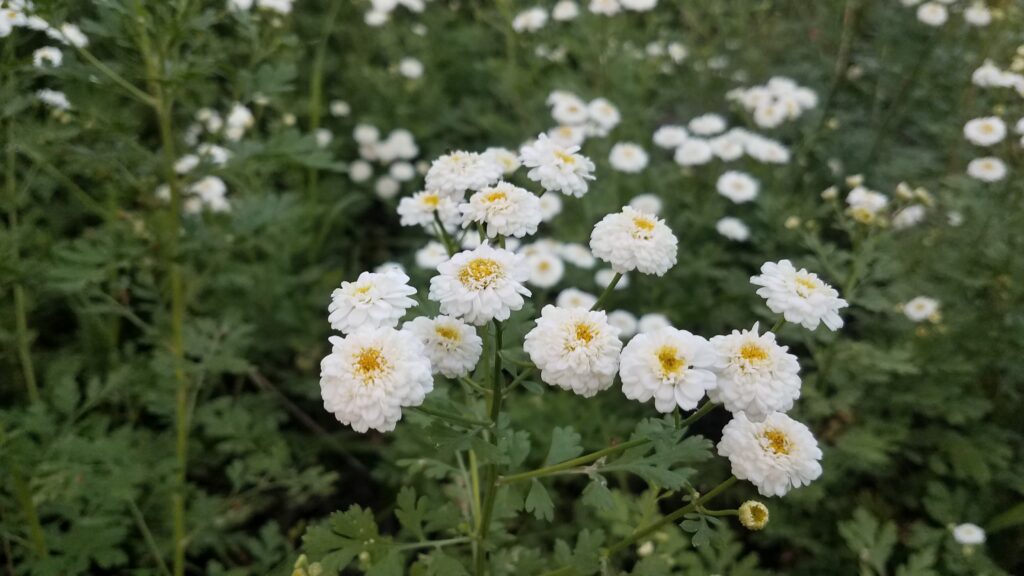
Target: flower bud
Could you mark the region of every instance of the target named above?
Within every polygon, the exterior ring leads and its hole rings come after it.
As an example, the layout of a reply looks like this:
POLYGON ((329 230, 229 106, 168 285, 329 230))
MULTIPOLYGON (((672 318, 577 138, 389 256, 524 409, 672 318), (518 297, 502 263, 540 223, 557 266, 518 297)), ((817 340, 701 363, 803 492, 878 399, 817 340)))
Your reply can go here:
POLYGON ((756 501, 750 500, 743 503, 739 509, 739 519, 741 524, 746 528, 750 530, 761 530, 766 526, 769 520, 769 510, 763 503, 756 501))

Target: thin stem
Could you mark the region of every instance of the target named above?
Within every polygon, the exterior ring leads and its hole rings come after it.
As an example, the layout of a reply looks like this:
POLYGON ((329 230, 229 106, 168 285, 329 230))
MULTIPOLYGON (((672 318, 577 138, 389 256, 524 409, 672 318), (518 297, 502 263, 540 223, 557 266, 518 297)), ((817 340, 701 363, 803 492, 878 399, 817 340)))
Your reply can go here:
MULTIPOLYGON (((40 400, 31 351, 31 340, 28 327, 27 314, 27 306, 24 287, 19 279, 13 288, 15 315, 15 327, 18 355, 29 401, 34 404, 40 400)), ((14 265, 20 272, 19 223, 17 207, 17 186, 15 174, 16 164, 16 153, 13 141, 13 117, 6 125, 6 150, 5 185, 8 204, 8 225, 12 240, 12 260, 14 265)))
POLYGON ((784 317, 780 317, 775 323, 770 330, 770 331, 778 335, 778 331, 782 328, 786 321, 784 317))
POLYGON ((617 272, 592 307, 591 310, 600 310, 608 296, 613 292, 616 286, 622 278, 623 274, 617 272))
POLYGON ((714 517, 720 517, 739 516, 739 509, 719 510, 708 510, 701 508, 699 511, 701 514, 714 517))
POLYGON ((457 251, 457 246, 448 233, 440 217, 439 213, 436 209, 433 214, 434 218, 435 228, 441 239, 449 256, 454 256, 457 251))
POLYGON ((509 384, 504 390, 506 397, 510 391, 523 382, 533 374, 536 368, 531 366, 531 367, 523 369, 509 384))
MULTIPOLYGON (((309 119, 309 131, 314 134, 319 127, 322 111, 323 95, 323 83, 324 69, 327 47, 334 28, 334 24, 344 0, 334 0, 325 22, 321 38, 315 52, 310 84, 309 119)), ((318 193, 318 178, 319 174, 317 168, 309 167, 307 175, 307 191, 310 197, 315 198, 318 193)))
MULTIPOLYGON (((489 531, 498 488, 498 472, 495 464, 489 464, 485 473, 487 489, 484 495, 480 518, 476 534, 479 548, 475 564, 475 572, 477 576, 481 576, 485 573, 488 553, 486 546, 486 541, 489 531)), ((500 352, 502 348, 502 324, 496 320, 492 323, 494 332, 491 384, 492 393, 489 398, 491 420, 494 431, 492 442, 496 445, 498 441, 497 433, 503 398, 503 389, 502 360, 500 352)))
POLYGON ((438 548, 451 545, 469 543, 475 540, 471 537, 453 537, 453 538, 405 544, 395 546, 395 550, 405 551, 430 548, 438 548))
POLYGON ((49 553, 45 538, 32 495, 29 483, 19 470, 15 469, 12 472, 15 496, 28 524, 33 550, 36 556, 40 558, 47 558, 49 553))
POLYGON ((602 449, 573 459, 534 470, 513 475, 500 477, 499 482, 503 484, 508 484, 555 474, 581 466, 586 465, 605 457, 619 453, 623 451, 650 443, 649 439, 644 438, 629 441, 602 449))
POLYGON ((488 395, 493 392, 489 389, 485 388, 468 377, 463 377, 459 380, 473 389, 483 394, 488 395))
POLYGON ((86 48, 75 44, 66 39, 67 43, 72 45, 83 58, 98 69, 99 71, 125 90, 132 96, 148 106, 154 107, 158 107, 158 100, 151 95, 141 90, 101 61, 86 48))
POLYGON ((715 409, 718 405, 709 400, 702 405, 691 415, 680 422, 680 428, 684 428, 693 424, 699 420, 705 415, 715 409))
POLYGON ((422 406, 410 408, 411 411, 446 420, 463 425, 474 427, 479 426, 488 427, 492 425, 490 422, 468 418, 422 406))
POLYGON ((163 559, 150 530, 141 511, 136 504, 134 500, 128 498, 129 507, 135 521, 150 551, 157 563, 161 573, 167 576, 171 576, 171 573, 163 559))

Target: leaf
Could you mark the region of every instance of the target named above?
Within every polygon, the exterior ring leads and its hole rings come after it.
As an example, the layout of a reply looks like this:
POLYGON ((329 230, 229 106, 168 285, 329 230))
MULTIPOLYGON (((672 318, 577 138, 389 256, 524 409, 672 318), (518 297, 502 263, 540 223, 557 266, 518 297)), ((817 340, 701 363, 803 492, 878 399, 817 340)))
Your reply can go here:
POLYGON ((552 501, 545 487, 535 478, 531 483, 531 487, 524 504, 525 510, 532 513, 537 519, 550 521, 553 520, 554 509, 552 501))
POLYGON ((882 524, 864 508, 857 508, 854 513, 853 518, 839 524, 839 531, 841 535, 860 560, 862 564, 870 567, 876 574, 886 574, 886 563, 891 555, 897 540, 896 524, 890 521, 882 524))
POLYGON ((550 447, 543 466, 547 466, 565 461, 576 457, 583 453, 583 449, 580 444, 581 436, 571 427, 555 427, 552 432, 552 438, 550 447))
POLYGON ((371 510, 362 508, 356 504, 343 512, 336 512, 330 516, 326 522, 308 529, 303 539, 304 548, 312 559, 321 563, 326 573, 337 573, 346 567, 363 551, 386 551, 390 546, 390 539, 381 537, 371 510))
POLYGON ((605 538, 603 532, 599 530, 592 531, 588 529, 584 529, 580 533, 577 539, 577 544, 573 554, 572 565, 576 570, 582 574, 594 574, 600 570, 601 562, 601 548, 604 543, 605 538))
POLYGON ((428 500, 425 496, 421 497, 417 501, 415 488, 407 486, 400 491, 396 501, 396 509, 395 514, 402 526, 414 534, 420 540, 426 539, 423 529, 423 524, 424 518, 430 511, 428 500))
POLYGON ((609 510, 613 508, 615 504, 611 491, 607 488, 606 481, 603 476, 596 475, 585 488, 582 494, 582 502, 586 505, 590 506, 598 510, 609 510))

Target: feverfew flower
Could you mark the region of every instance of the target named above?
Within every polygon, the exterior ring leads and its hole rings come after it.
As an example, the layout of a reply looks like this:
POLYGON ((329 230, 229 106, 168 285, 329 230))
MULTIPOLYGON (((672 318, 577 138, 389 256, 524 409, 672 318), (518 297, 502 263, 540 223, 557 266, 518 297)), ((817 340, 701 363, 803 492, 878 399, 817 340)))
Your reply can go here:
POLYGON ((440 303, 440 310, 444 314, 460 318, 469 323, 478 326, 493 320, 507 320, 512 312, 523 308, 525 296, 530 296, 531 292, 522 285, 530 276, 530 270, 526 265, 524 257, 500 248, 493 248, 485 243, 473 250, 460 252, 437 267, 439 274, 430 280, 429 298, 440 303))
POLYGON ((530 271, 530 276, 528 280, 530 284, 539 288, 550 288, 558 284, 564 274, 565 267, 563 261, 556 255, 548 251, 539 251, 535 253, 526 256, 526 261, 530 271))
POLYGON ((745 173, 736 171, 727 171, 720 176, 717 182, 716 187, 718 193, 737 204, 751 201, 755 199, 759 192, 760 186, 757 180, 745 173))
POLYGON ((399 74, 409 79, 417 79, 423 76, 424 67, 421 61, 412 57, 405 57, 400 60, 398 67, 399 74))
POLYGON ((545 383, 571 391, 584 397, 590 397, 611 386, 619 366, 619 354, 622 348, 618 329, 610 325, 604 312, 575 308, 564 308, 546 305, 535 327, 525 335, 524 349, 541 372, 541 378, 545 383))
POLYGON ((624 142, 615 144, 610 151, 609 160, 610 165, 616 170, 628 173, 636 173, 640 172, 647 166, 649 158, 645 150, 637 144, 628 142, 624 142))
POLYGON ((604 135, 620 123, 621 119, 621 115, 617 107, 605 98, 596 98, 589 103, 587 107, 588 114, 590 121, 595 125, 592 129, 596 135, 604 135))
POLYGON ((544 192, 539 198, 542 221, 548 222, 561 213, 563 206, 560 196, 554 192, 544 192))
POLYGON ((48 66, 55 67, 59 67, 62 62, 62 53, 58 48, 48 46, 39 48, 33 52, 33 65, 37 68, 43 68, 48 66))
POLYGON ((750 232, 749 228, 745 223, 738 219, 733 217, 724 217, 717 222, 715 227, 717 232, 724 237, 728 239, 741 242, 745 241, 749 238, 750 232))
POLYGON ((594 14, 600 14, 608 16, 614 15, 620 12, 622 7, 621 6, 619 0, 591 0, 587 8, 594 14))
POLYGON ((632 198, 629 202, 629 206, 638 211, 656 215, 660 214, 663 204, 661 198, 654 194, 648 193, 646 194, 641 194, 632 198))
POLYGON ((550 139, 546 134, 541 134, 535 142, 522 148, 520 155, 523 165, 529 168, 528 177, 532 180, 538 182, 548 191, 559 191, 566 195, 581 197, 588 191, 587 180, 593 179, 594 163, 589 159, 577 153, 580 146, 563 146, 550 139))
POLYGON ((408 283, 410 278, 401 271, 393 270, 382 273, 362 272, 355 282, 342 282, 341 286, 332 293, 328 319, 332 328, 343 333, 350 333, 362 328, 395 327, 408 308, 416 305, 416 301, 409 297, 417 292, 408 283))
POLYGON ((770 331, 759 335, 759 327, 756 322, 751 330, 734 330, 731 334, 714 337, 709 341, 719 355, 718 386, 709 392, 709 397, 716 402, 720 402, 733 414, 743 413, 753 421, 762 421, 771 413, 788 411, 800 394, 799 364, 797 358, 787 352, 789 348, 776 344, 775 335, 770 331))
POLYGON ((521 163, 517 154, 509 149, 498 147, 492 147, 485 150, 483 155, 501 166, 506 176, 513 174, 521 167, 521 163))
POLYGON ((965 124, 963 131, 965 138, 975 145, 982 146, 991 146, 1000 142, 1005 138, 1007 130, 1004 121, 998 117, 993 116, 972 119, 965 124))
POLYGON ((556 305, 560 308, 575 308, 587 310, 591 309, 597 301, 597 297, 594 295, 575 288, 567 288, 559 293, 556 299, 556 305))
POLYGON ((687 126, 692 133, 702 136, 711 136, 723 132, 727 126, 726 121, 720 116, 716 114, 705 114, 692 119, 687 126))
POLYGON ((991 23, 992 17, 991 12, 984 2, 978 1, 974 1, 969 7, 964 10, 963 15, 966 22, 971 25, 978 27, 986 27, 991 23))
POLYGON ((449 259, 449 255, 445 246, 441 243, 437 241, 430 241, 426 246, 416 251, 415 256, 416 265, 421 268, 429 270, 434 270, 441 264, 449 259))
POLYGON ((593 268, 596 263, 596 260, 591 252, 586 246, 576 243, 567 243, 560 246, 559 253, 562 258, 571 264, 580 268, 589 269, 593 268))
POLYGON ((1007 168, 1004 162, 998 158, 994 157, 983 157, 972 160, 968 165, 967 170, 967 174, 971 177, 984 182, 990 183, 1000 181, 1004 179, 1007 173, 1007 168))
POLYGON ((658 128, 653 135, 653 141, 656 146, 667 149, 673 149, 677 148, 689 138, 689 133, 684 127, 675 125, 665 125, 658 128))
POLYGON ((979 526, 972 523, 963 523, 952 527, 952 533, 954 538, 957 543, 966 546, 974 546, 982 544, 986 541, 986 532, 979 526))
POLYGON ((621 339, 627 339, 632 337, 638 332, 638 321, 635 315, 625 310, 617 310, 608 313, 608 322, 620 331, 619 335, 621 339))
POLYGON ((936 299, 925 296, 917 296, 903 305, 902 309, 906 317, 913 322, 920 322, 929 321, 936 322, 941 318, 940 311, 940 302, 936 299))
POLYGON ((917 15, 918 20, 929 26, 936 27, 941 26, 948 20, 948 11, 945 6, 937 2, 927 2, 918 6, 917 15))
POLYGON ((59 110, 71 110, 71 105, 66 95, 62 92, 49 89, 40 89, 35 93, 38 100, 49 106, 59 110))
POLYGON ((856 186, 847 196, 846 201, 848 205, 847 211, 853 218, 862 223, 869 224, 874 222, 879 213, 887 207, 888 203, 888 198, 883 194, 866 188, 862 186, 856 186))
POLYGON ((781 413, 770 414, 762 423, 752 422, 740 412, 723 429, 722 438, 717 447, 719 455, 726 457, 730 460, 733 476, 753 483, 763 497, 783 496, 792 489, 807 485, 819 477, 823 471, 820 464, 822 453, 813 435, 805 425, 781 413))
POLYGON ((579 14, 579 6, 572 0, 561 0, 556 3, 552 10, 552 19, 559 21, 567 21, 575 19, 579 14))
POLYGON ((657 0, 619 0, 623 8, 633 11, 640 12, 652 10, 657 4, 657 0))
POLYGON ((403 407, 420 405, 433 387, 430 361, 424 352, 422 345, 413 334, 387 327, 361 329, 345 338, 334 336, 330 340, 333 345, 332 351, 321 363, 320 389, 325 409, 333 413, 342 424, 349 425, 356 431, 362 433, 372 428, 381 432, 390 432, 401 418, 403 407))
POLYGON ((434 191, 420 191, 409 197, 403 198, 399 203, 397 210, 400 217, 400 225, 405 226, 414 226, 418 225, 430 227, 435 224, 435 213, 439 216, 442 224, 451 225, 458 223, 460 219, 457 205, 451 198, 434 191))
POLYGON ((636 270, 642 273, 661 276, 676 263, 677 253, 677 239, 664 221, 651 214, 640 212, 629 206, 624 206, 621 212, 607 215, 596 225, 591 235, 590 246, 595 256, 611 264, 616 272, 623 273, 636 270))
POLYGON ((656 410, 662 413, 669 413, 676 409, 689 410, 696 408, 708 389, 716 387, 716 378, 713 370, 718 359, 713 349, 706 340, 687 331, 668 327, 635 336, 622 351, 620 373, 623 393, 630 399, 645 403, 653 397, 656 410))
POLYGON ((441 374, 448 378, 457 378, 466 375, 474 369, 482 353, 482 340, 474 328, 457 319, 442 315, 435 318, 419 317, 405 323, 402 329, 412 334, 423 344, 425 353, 429 359, 433 374, 441 374))
POLYGON ((738 517, 741 524, 746 528, 753 531, 761 530, 766 526, 769 521, 769 509, 763 503, 752 500, 747 500, 738 508, 738 517))
POLYGON ((479 223, 484 225, 487 236, 493 237, 498 235, 520 237, 535 233, 542 219, 540 200, 536 195, 524 189, 503 181, 492 187, 485 188, 473 194, 466 203, 460 204, 459 209, 462 215, 462 226, 468 228, 471 224, 479 223))
POLYGON ((847 302, 841 298, 836 290, 805 269, 796 270, 789 260, 782 260, 778 262, 765 262, 761 268, 761 275, 751 277, 751 283, 762 287, 757 290, 757 294, 766 300, 767 305, 771 311, 783 315, 786 321, 799 324, 810 330, 815 330, 822 321, 830 330, 835 331, 843 326, 843 321, 837 311, 848 306, 847 302))
POLYGON ((227 187, 223 180, 215 176, 207 176, 194 183, 188 188, 188 192, 194 196, 186 201, 186 211, 194 213, 204 207, 214 212, 226 212, 230 210, 230 204, 226 198, 227 187))
POLYGON ((695 138, 687 138, 676 150, 674 154, 674 159, 676 163, 682 166, 692 166, 705 164, 711 161, 714 155, 713 150, 706 140, 695 138))
POLYGON ((461 151, 456 151, 434 160, 425 177, 426 189, 436 191, 451 197, 456 200, 460 200, 467 190, 476 191, 496 183, 501 177, 503 173, 503 168, 489 157, 476 153, 461 151))
POLYGON ((664 314, 656 313, 649 313, 639 317, 637 329, 641 333, 650 333, 666 327, 671 327, 671 324, 668 318, 664 314))
POLYGON ((513 29, 517 32, 534 32, 544 27, 548 19, 548 14, 546 10, 538 6, 527 9, 521 12, 515 16, 512 22, 513 29))

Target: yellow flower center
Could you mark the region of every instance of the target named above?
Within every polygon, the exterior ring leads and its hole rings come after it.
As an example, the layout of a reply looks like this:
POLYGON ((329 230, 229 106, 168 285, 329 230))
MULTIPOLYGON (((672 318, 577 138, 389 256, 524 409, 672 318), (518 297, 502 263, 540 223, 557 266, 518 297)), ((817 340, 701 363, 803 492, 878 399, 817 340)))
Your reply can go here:
POLYGON ((503 270, 503 266, 495 260, 488 258, 477 258, 472 260, 461 269, 458 273, 458 277, 464 286, 473 289, 485 289, 490 287, 500 276, 503 270))
POLYGON ((441 337, 446 340, 452 341, 456 341, 460 340, 460 336, 458 331, 454 328, 449 326, 439 325, 435 327, 435 332, 441 337))
POLYGON ((990 134, 994 132, 994 127, 991 123, 982 123, 980 127, 980 131, 984 134, 990 134))
POLYGON ((818 283, 812 278, 804 276, 798 276, 794 279, 797 286, 797 290, 798 294, 805 297, 818 288, 818 283))
POLYGON ((373 288, 372 284, 365 284, 355 287, 355 293, 359 295, 365 295, 373 288))
POLYGON ((546 271, 550 270, 551 266, 550 262, 546 260, 542 260, 544 261, 539 262, 537 266, 537 269, 542 272, 546 272, 546 271))
POLYGON ((675 374, 685 367, 685 359, 678 354, 678 350, 672 346, 667 345, 657 349, 656 356, 660 365, 661 371, 663 376, 669 376, 675 374))
POLYGON ((556 150, 554 153, 555 156, 565 164, 569 165, 573 165, 576 161, 573 155, 565 152, 561 150, 556 150))
POLYGON ((773 428, 768 428, 763 432, 762 436, 767 442, 766 448, 770 450, 773 454, 780 455, 789 455, 792 449, 792 444, 786 435, 780 430, 773 428))
POLYGON ((370 384, 387 369, 388 363, 384 357, 380 348, 372 347, 368 347, 363 349, 355 356, 355 371, 363 381, 364 385, 370 384))
POLYGON ((498 190, 494 190, 485 194, 483 197, 485 201, 491 203, 507 199, 507 196, 505 192, 498 190))
POLYGON ((748 362, 753 363, 761 362, 767 360, 769 356, 767 351, 760 346, 754 343, 745 343, 740 349, 739 354, 740 358, 748 362))
POLYGON ((759 525, 764 524, 767 520, 767 509, 762 506, 753 506, 748 509, 750 513, 754 524, 759 525))
POLYGON ((632 235, 636 238, 642 238, 646 239, 650 237, 656 225, 656 222, 646 217, 638 216, 633 218, 634 231, 632 235))
POLYGON ((422 199, 423 204, 432 208, 437 208, 439 204, 440 200, 439 194, 435 193, 430 193, 423 196, 422 199))
POLYGON ((568 351, 573 351, 581 347, 588 345, 597 335, 597 331, 594 326, 589 323, 585 322, 578 322, 572 327, 571 336, 565 343, 565 349, 568 351))

